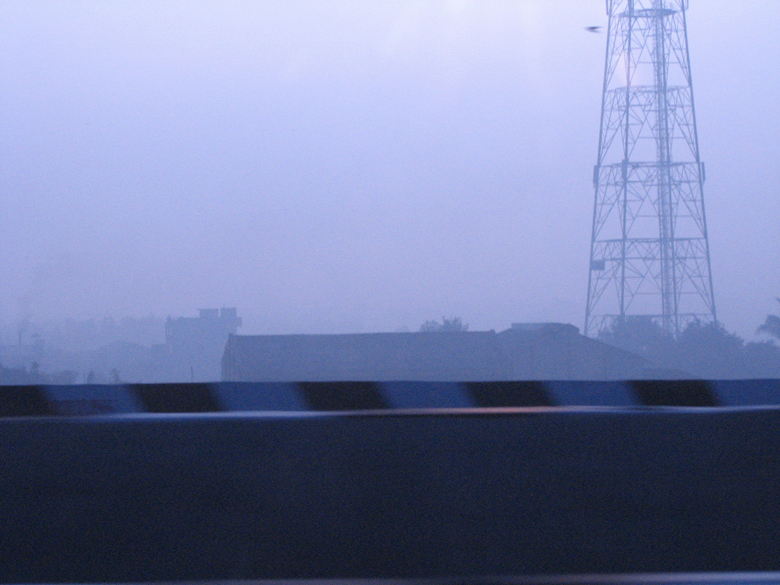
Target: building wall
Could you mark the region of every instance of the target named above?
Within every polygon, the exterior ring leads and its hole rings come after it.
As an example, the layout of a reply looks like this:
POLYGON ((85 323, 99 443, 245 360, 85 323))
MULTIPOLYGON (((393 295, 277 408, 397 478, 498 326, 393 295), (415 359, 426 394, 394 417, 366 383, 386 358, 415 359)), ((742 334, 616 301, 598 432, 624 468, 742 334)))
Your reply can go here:
POLYGON ((224 308, 220 309, 201 309, 197 318, 182 317, 174 319, 169 317, 166 323, 166 341, 163 347, 157 349, 158 362, 168 364, 168 370, 175 371, 175 378, 196 381, 217 381, 221 374, 220 358, 229 335, 235 334, 242 322, 235 308, 224 308))
POLYGON ((340 335, 230 336, 223 359, 223 379, 241 381, 285 381, 294 380, 321 381, 424 380, 428 381, 481 380, 510 375, 510 364, 497 348, 494 332, 468 332, 464 333, 387 333, 340 335))
POLYGON ((226 381, 385 381, 400 380, 433 381, 564 380, 596 380, 641 379, 650 364, 640 357, 580 335, 574 326, 557 325, 529 330, 510 330, 503 332, 388 333, 336 335, 229 336, 222 362, 222 379, 226 381))

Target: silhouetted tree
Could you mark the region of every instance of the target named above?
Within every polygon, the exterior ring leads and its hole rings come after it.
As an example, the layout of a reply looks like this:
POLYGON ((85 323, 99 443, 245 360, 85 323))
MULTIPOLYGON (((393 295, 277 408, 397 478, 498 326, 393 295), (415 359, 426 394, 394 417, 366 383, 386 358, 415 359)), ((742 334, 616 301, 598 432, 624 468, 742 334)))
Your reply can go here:
POLYGON ((668 363, 674 353, 674 338, 663 329, 655 320, 647 316, 627 316, 615 320, 609 329, 601 331, 598 336, 599 340, 639 355, 653 362, 669 367, 668 363))
POLYGON ((674 359, 676 367, 680 368, 702 377, 713 378, 726 378, 743 377, 748 375, 744 357, 744 340, 735 334, 728 332, 722 324, 713 322, 707 324, 697 320, 691 323, 680 335, 676 341, 674 359))
POLYGON ((780 349, 773 341, 745 343, 743 339, 733 333, 728 332, 722 324, 694 321, 676 338, 664 332, 658 323, 649 317, 637 316, 614 321, 611 328, 598 334, 600 340, 637 354, 653 362, 662 368, 686 372, 693 376, 708 378, 768 378, 780 376, 780 349))
MULTIPOLYGON (((780 340, 780 316, 774 315, 768 315, 762 325, 758 327, 757 332, 761 333, 765 333, 779 340, 780 340)), ((776 299, 780 304, 780 296, 776 299)))
POLYGON ((750 342, 745 345, 744 351, 745 357, 746 375, 752 378, 780 378, 780 348, 772 341, 767 341, 763 342, 750 342))

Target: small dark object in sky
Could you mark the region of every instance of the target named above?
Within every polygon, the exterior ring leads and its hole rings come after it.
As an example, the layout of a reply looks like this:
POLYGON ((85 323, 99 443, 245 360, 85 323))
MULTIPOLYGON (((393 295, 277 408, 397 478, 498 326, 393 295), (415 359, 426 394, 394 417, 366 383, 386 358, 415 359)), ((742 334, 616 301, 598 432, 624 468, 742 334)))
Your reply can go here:
POLYGON ((596 33, 600 33, 601 26, 589 26, 584 28, 589 32, 596 33))

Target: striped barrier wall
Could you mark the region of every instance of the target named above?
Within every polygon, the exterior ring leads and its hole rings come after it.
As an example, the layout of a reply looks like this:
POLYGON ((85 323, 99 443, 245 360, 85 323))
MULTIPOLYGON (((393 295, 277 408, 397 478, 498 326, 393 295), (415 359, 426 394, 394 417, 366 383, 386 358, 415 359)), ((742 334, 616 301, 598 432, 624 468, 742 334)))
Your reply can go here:
POLYGON ((719 407, 780 405, 780 380, 728 380, 714 381, 691 380, 687 381, 637 381, 615 382, 582 381, 470 382, 461 383, 439 382, 331 382, 170 384, 47 386, 0 386, 0 417, 29 416, 74 416, 149 413, 265 412, 324 412, 523 407, 651 407, 664 406, 719 407))

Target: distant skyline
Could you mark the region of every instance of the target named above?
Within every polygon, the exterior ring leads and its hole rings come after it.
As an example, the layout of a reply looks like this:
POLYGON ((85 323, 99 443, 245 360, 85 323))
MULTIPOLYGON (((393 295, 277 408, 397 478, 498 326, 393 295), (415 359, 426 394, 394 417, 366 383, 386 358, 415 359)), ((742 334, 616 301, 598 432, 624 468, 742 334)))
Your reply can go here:
MULTIPOLYGON (((4 338, 19 319, 194 316, 203 307, 236 307, 244 320, 243 333, 324 333, 415 330, 426 320, 459 315, 471 330, 506 329, 512 322, 557 321, 583 326, 593 197, 591 178, 596 155, 606 35, 584 30, 608 23, 603 0, 553 0, 392 2, 68 1, 0 1, 0 324, 4 338)), ((718 316, 727 328, 750 340, 767 314, 780 312, 780 137, 779 4, 768 1, 690 0, 688 23, 701 154, 707 169, 705 197, 718 316)))

